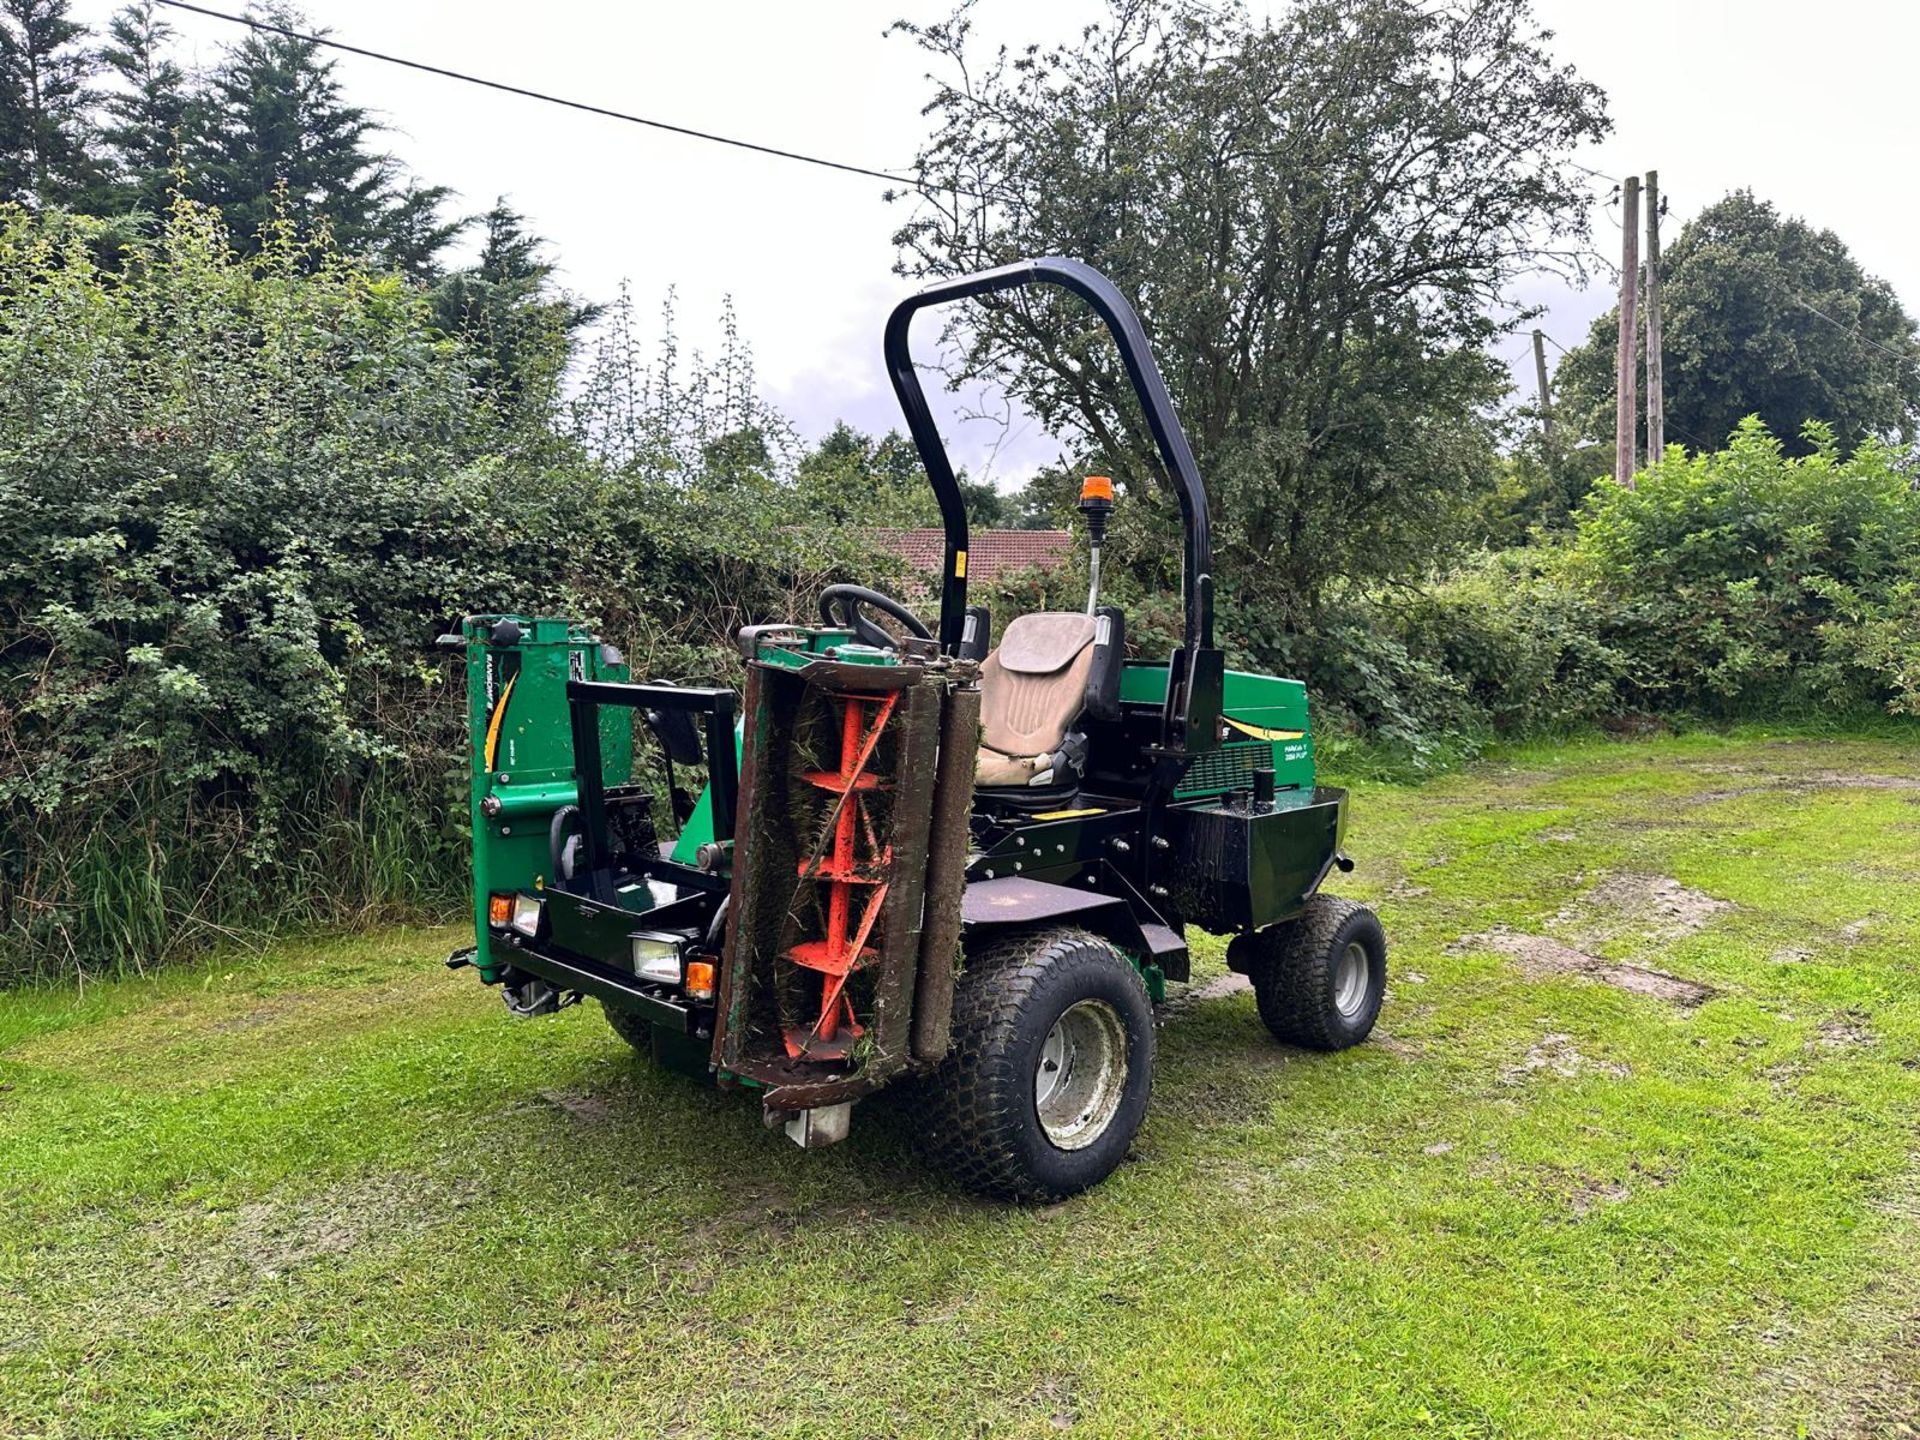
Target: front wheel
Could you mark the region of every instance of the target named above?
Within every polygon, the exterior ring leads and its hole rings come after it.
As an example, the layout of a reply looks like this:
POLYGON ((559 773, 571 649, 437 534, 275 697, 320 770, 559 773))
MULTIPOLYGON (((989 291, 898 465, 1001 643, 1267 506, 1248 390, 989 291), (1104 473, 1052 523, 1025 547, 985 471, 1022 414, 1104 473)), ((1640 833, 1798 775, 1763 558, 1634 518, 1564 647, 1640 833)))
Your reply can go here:
POLYGON ((1377 1019, 1387 984, 1387 946, 1383 928, 1373 911, 1351 900, 1316 893, 1296 919, 1236 939, 1229 951, 1229 964, 1246 972, 1253 984, 1259 1013, 1272 1034, 1281 1041, 1327 1052, 1345 1049, 1366 1039, 1377 1019))
POLYGON ((939 1162, 971 1189, 1014 1200, 1051 1200, 1080 1192, 1104 1179, 1121 1162, 1143 1121, 1151 1089, 1153 1029, 1150 1003, 1137 969, 1112 945, 1082 930, 1057 929, 1000 940, 969 954, 956 986, 951 1048, 938 1069, 923 1082, 927 1141, 939 1162))
POLYGON ((651 1060, 653 1052, 652 1024, 642 1017, 603 1001, 602 1006, 609 1025, 621 1039, 627 1042, 639 1057, 651 1060))

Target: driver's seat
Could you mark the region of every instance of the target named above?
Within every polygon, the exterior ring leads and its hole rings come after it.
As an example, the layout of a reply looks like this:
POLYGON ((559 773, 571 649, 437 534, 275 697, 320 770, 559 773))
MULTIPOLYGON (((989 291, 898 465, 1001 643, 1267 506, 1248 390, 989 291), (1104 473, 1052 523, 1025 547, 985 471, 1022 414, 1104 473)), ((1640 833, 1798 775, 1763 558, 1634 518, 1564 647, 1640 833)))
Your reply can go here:
POLYGON ((1095 616, 1069 612, 1035 612, 1010 621, 999 645, 982 663, 980 672, 982 740, 976 766, 976 786, 986 788, 1048 786, 1077 782, 1085 768, 1086 739, 1077 729, 1083 717, 1118 718, 1120 662, 1124 652, 1124 620, 1118 607, 1101 607, 1095 616))

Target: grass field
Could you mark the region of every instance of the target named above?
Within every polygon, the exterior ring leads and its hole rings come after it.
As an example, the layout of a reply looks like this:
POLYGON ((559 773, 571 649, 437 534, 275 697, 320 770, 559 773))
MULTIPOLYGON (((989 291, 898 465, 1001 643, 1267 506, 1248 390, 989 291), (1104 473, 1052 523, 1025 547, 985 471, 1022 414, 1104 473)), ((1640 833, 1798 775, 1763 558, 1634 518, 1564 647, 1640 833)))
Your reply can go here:
POLYGON ((542 1022, 510 1023, 495 995, 438 965, 457 932, 413 930, 298 945, 152 980, 0 998, 0 1433, 12 1436, 1501 1436, 1916 1435, 1920 1383, 1920 748, 1897 741, 1786 741, 1751 735, 1531 748, 1425 787, 1359 786, 1345 892, 1378 904, 1393 944, 1393 988, 1373 1042, 1330 1058, 1276 1046, 1206 943, 1198 979, 1165 1013, 1154 1107, 1131 1160, 1099 1191, 1044 1210, 1001 1209, 954 1193, 916 1166, 904 1112, 883 1098, 860 1109, 850 1144, 809 1156, 762 1129, 750 1104, 643 1068, 588 1006, 542 1022))

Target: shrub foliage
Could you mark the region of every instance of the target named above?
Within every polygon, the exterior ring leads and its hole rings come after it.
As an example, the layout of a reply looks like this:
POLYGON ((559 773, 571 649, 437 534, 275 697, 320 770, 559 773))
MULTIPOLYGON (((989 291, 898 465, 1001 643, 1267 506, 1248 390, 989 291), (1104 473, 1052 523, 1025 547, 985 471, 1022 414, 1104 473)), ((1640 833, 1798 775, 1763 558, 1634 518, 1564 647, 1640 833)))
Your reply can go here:
POLYGON ((615 350, 598 358, 576 404, 529 415, 523 397, 504 403, 481 358, 437 331, 421 291, 278 227, 257 255, 236 256, 212 213, 182 202, 155 236, 96 259, 97 221, 5 215, 0 223, 0 633, 0 961, 11 974, 140 966, 225 934, 446 902, 462 882, 464 807, 462 705, 456 673, 430 642, 465 612, 548 609, 597 622, 647 673, 717 679, 731 662, 721 640, 736 624, 787 613, 855 551, 855 542, 806 520, 776 476, 737 349, 713 367, 615 350))

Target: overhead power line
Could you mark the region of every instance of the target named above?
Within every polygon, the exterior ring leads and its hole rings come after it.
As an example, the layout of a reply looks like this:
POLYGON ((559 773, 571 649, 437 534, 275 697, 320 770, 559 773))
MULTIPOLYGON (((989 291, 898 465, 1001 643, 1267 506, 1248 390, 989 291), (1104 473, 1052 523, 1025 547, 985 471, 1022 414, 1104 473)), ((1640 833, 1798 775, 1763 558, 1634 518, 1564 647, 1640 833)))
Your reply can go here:
POLYGON ((1850 335, 1869 347, 1903 363, 1912 363, 1913 356, 1902 354, 1864 334, 1857 326, 1850 326, 1838 320, 1797 297, 1789 297, 1796 305, 1850 335))
POLYGON ((877 179, 916 189, 922 183, 913 177, 788 150, 629 113, 342 42, 317 34, 305 33, 255 17, 230 13, 179 0, 156 0, 161 5, 342 52, 545 103, 678 135, 778 158, 877 179))

